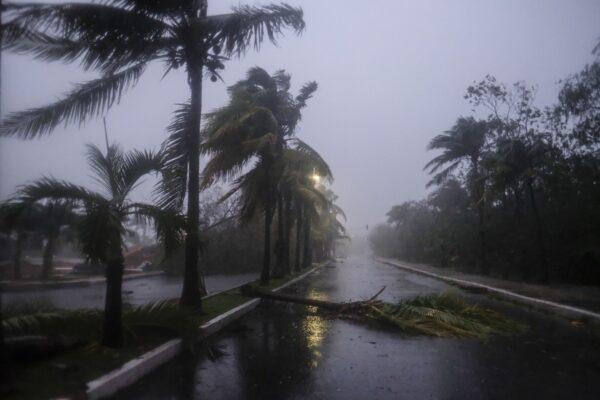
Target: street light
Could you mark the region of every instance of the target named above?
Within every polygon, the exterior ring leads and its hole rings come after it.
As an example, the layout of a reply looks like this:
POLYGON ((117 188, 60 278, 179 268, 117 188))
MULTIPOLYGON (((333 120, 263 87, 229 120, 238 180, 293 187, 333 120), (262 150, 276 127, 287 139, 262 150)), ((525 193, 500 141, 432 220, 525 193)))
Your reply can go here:
POLYGON ((313 181, 315 185, 315 186, 319 184, 321 179, 321 177, 314 171, 311 177, 311 178, 313 181))

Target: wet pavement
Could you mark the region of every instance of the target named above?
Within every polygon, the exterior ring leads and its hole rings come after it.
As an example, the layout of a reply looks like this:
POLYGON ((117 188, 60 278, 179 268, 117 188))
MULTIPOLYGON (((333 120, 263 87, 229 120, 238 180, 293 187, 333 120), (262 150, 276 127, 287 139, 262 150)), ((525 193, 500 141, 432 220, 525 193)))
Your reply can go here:
MULTIPOLYGON (((6 304, 28 302, 48 304, 58 308, 70 309, 93 308, 100 308, 104 307, 105 283, 87 286, 67 288, 44 289, 16 292, 3 293, 2 301, 6 304)), ((153 301, 179 297, 182 289, 182 278, 163 275, 123 281, 123 301, 133 305, 138 305, 153 301)), ((258 274, 254 273, 245 274, 225 275, 210 275, 205 277, 205 283, 209 294, 239 286, 258 278, 258 274)))
MULTIPOLYGON (((568 322, 476 294, 462 293, 469 299, 502 312, 530 325, 528 332, 511 338, 492 338, 485 342, 474 339, 448 339, 408 336, 377 327, 315 315, 309 308, 291 304, 267 302, 234 324, 226 331, 211 339, 212 353, 218 357, 211 360, 203 350, 195 356, 180 356, 116 398, 123 399, 462 399, 600 399, 600 344, 589 328, 572 326, 568 322)), ((448 290, 459 291, 439 281, 413 274, 364 258, 352 258, 336 266, 322 268, 305 280, 286 290, 296 294, 337 301, 366 299, 386 285, 380 299, 389 301, 448 290)))

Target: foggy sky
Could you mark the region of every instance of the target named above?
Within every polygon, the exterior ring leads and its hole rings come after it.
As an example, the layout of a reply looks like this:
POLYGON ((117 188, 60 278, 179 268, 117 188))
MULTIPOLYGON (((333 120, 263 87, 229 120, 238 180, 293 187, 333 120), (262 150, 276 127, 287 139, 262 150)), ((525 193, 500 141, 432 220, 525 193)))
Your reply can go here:
MULTIPOLYGON (((426 193, 427 176, 421 169, 434 154, 426 152, 426 144, 435 135, 449 128, 459 115, 468 115, 472 112, 462 97, 467 86, 489 73, 508 84, 521 79, 538 86, 537 104, 542 106, 554 103, 558 89, 557 81, 579 70, 592 59, 591 51, 600 36, 600 0, 464 0, 460 1, 388 0, 287 0, 290 4, 303 6, 307 28, 301 38, 289 34, 279 41, 279 48, 266 43, 259 54, 251 50, 243 59, 229 61, 223 74, 226 83, 205 81, 204 112, 222 105, 227 101, 226 87, 243 77, 249 67, 260 66, 271 72, 282 68, 291 73, 295 90, 305 81, 316 80, 320 88, 306 109, 297 134, 320 152, 332 167, 335 177, 333 186, 348 217, 347 226, 351 233, 364 232, 365 225, 384 221, 390 207, 403 201, 421 199, 426 193)), ((82 126, 60 127, 51 136, 28 142, 0 138, 0 198, 6 198, 20 185, 44 174, 92 186, 83 155, 84 143, 104 144, 102 122, 99 118, 82 126)), ((163 66, 155 63, 131 92, 106 115, 110 138, 128 148, 159 148, 176 103, 185 102, 189 95, 184 71, 172 73, 162 80, 163 66)), ((2 54, 3 113, 45 104, 58 98, 75 83, 96 75, 81 72, 76 64, 40 63, 25 57, 2 54)), ((209 14, 225 12, 239 1, 209 0, 209 14)), ((149 181, 136 196, 149 201, 151 186, 149 181)), ((246 1, 242 4, 265 2, 246 1)))

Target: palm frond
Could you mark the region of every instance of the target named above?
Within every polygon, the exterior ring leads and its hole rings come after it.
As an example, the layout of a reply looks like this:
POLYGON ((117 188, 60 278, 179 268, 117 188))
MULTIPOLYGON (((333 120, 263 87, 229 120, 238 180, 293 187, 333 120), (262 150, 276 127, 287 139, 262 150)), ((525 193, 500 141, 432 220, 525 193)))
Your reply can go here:
POLYGON ((161 172, 163 165, 163 158, 161 154, 148 150, 141 151, 139 150, 133 150, 125 154, 122 169, 122 187, 120 195, 124 198, 136 187, 142 177, 148 174, 161 172))
POLYGON ((234 8, 231 14, 212 16, 207 18, 209 30, 216 33, 214 42, 221 46, 227 55, 242 55, 250 45, 258 50, 266 35, 270 41, 276 44, 276 36, 282 33, 283 28, 290 26, 298 35, 305 29, 302 10, 286 4, 280 5, 269 5, 261 7, 251 6, 241 6, 234 8))
POLYGON ((44 177, 33 183, 21 187, 18 193, 18 200, 24 203, 32 203, 46 199, 51 200, 92 203, 100 204, 104 204, 108 201, 101 195, 91 191, 83 187, 63 181, 48 177, 44 177))
POLYGON ((122 185, 122 171, 124 163, 124 154, 121 148, 116 144, 109 145, 105 154, 96 146, 92 144, 86 144, 86 156, 88 164, 96 176, 92 178, 104 188, 108 195, 114 198, 119 196, 122 185))
POLYGON ((310 163, 311 165, 322 178, 330 182, 333 180, 333 175, 331 169, 327 163, 317 151, 305 142, 297 138, 293 139, 294 149, 299 152, 306 157, 306 162, 310 163))
POLYGON ((296 101, 299 107, 302 108, 306 106, 306 102, 311 98, 318 88, 318 82, 312 81, 303 85, 300 92, 296 98, 296 101))
POLYGON ((62 99, 53 104, 10 114, 0 127, 0 136, 16 136, 26 139, 32 139, 45 134, 49 134, 60 123, 68 124, 75 123, 83 124, 89 117, 98 116, 120 101, 121 95, 138 81, 145 68, 146 63, 139 63, 120 72, 90 81, 79 85, 62 99))
POLYGON ((73 61, 81 56, 84 69, 99 68, 105 71, 115 71, 135 62, 147 60, 165 47, 161 41, 164 34, 169 30, 169 26, 161 21, 139 13, 134 13, 118 7, 113 7, 106 4, 88 3, 65 3, 61 4, 41 3, 8 4, 6 28, 14 33, 8 37, 9 41, 2 40, 7 49, 22 52, 30 52, 39 57, 49 60, 73 61), (15 35, 20 29, 24 35, 15 35))
POLYGON ((161 150, 163 157, 163 167, 161 173, 161 180, 154 192, 158 199, 158 203, 162 208, 182 209, 187 187, 189 135, 193 128, 191 121, 191 103, 189 101, 179 105, 170 124, 167 128, 169 135, 167 139, 162 143, 161 150))
POLYGON ((420 296, 413 299, 402 301, 394 305, 385 303, 371 307, 373 317, 391 324, 408 333, 421 334, 440 337, 472 337, 485 339, 492 335, 509 335, 524 331, 526 327, 492 310, 487 309, 468 303, 460 296, 450 293, 445 293, 440 295, 420 296))

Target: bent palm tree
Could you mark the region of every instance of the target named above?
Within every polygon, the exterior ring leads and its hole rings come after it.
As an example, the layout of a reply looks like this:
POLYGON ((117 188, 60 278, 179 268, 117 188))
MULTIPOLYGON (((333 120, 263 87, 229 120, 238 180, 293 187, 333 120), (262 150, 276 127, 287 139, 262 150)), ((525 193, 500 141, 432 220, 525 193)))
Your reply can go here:
POLYGON ((284 229, 281 194, 279 190, 279 185, 284 167, 283 152, 287 145, 286 140, 292 135, 301 117, 301 111, 317 88, 316 82, 309 82, 302 87, 296 98, 289 93, 291 76, 283 71, 278 71, 271 75, 261 68, 256 67, 248 70, 247 77, 229 88, 230 99, 229 104, 208 115, 206 128, 207 139, 203 147, 205 152, 211 154, 212 158, 205 167, 203 186, 208 186, 218 179, 234 179, 252 159, 257 159, 250 171, 235 180, 230 196, 237 191, 242 191, 242 221, 248 221, 259 207, 264 214, 265 226, 265 240, 261 280, 264 285, 270 280, 271 226, 276 206, 279 211, 279 239, 277 248, 278 264, 277 272, 282 273, 283 260, 282 247, 284 229))
MULTIPOLYGON (((292 206, 295 210, 296 238, 294 270, 299 271, 302 266, 308 266, 312 263, 311 258, 311 242, 310 238, 311 220, 318 215, 318 209, 325 206, 327 199, 317 187, 314 177, 331 182, 334 178, 329 166, 317 151, 299 139, 292 139, 292 147, 285 148, 284 155, 285 165, 280 185, 292 201, 292 206), (304 237, 304 247, 300 246, 304 237), (301 264, 301 254, 303 260, 301 264)), ((289 230, 288 228, 287 246, 285 250, 289 252, 289 230)), ((286 221, 292 221, 292 216, 286 216, 286 221)))
POLYGON ((141 178, 147 174, 159 171, 162 165, 162 156, 146 151, 123 152, 117 145, 109 145, 105 155, 94 145, 87 145, 87 158, 96 180, 102 186, 103 192, 98 192, 70 183, 52 178, 43 178, 22 188, 19 193, 18 202, 25 204, 31 204, 45 200, 69 202, 81 209, 83 214, 79 227, 79 235, 83 253, 93 262, 100 262, 106 265, 106 291, 103 336, 103 344, 110 347, 119 347, 122 343, 122 304, 121 289, 124 264, 123 247, 123 236, 126 231, 125 224, 128 218, 133 217, 154 221, 157 234, 167 249, 173 249, 175 243, 182 239, 181 229, 184 225, 183 218, 171 211, 147 204, 131 202, 129 196, 141 178))
POLYGON ((166 73, 184 67, 187 72, 191 95, 185 133, 186 145, 169 165, 183 165, 186 173, 171 174, 171 179, 178 175, 179 191, 174 194, 174 180, 165 186, 169 189, 166 198, 182 206, 187 187, 187 222, 185 274, 181 300, 183 304, 198 307, 202 304, 198 283, 199 166, 200 124, 202 105, 202 79, 204 72, 216 81, 227 57, 242 55, 248 47, 258 48, 265 37, 274 42, 285 26, 299 33, 305 28, 302 10, 285 4, 260 7, 246 6, 235 7, 230 14, 207 16, 207 0, 181 0, 159 1, 129 0, 108 0, 89 3, 41 3, 5 4, 3 10, 5 23, 2 38, 2 48, 21 54, 28 54, 45 61, 80 61, 84 69, 99 70, 104 76, 77 86, 62 99, 51 105, 27 110, 9 115, 0 129, 0 136, 14 136, 29 139, 49 133, 61 123, 82 123, 92 117, 101 115, 120 100, 122 94, 137 83, 149 63, 153 61, 165 62, 166 73))
POLYGON ((473 117, 465 118, 461 117, 450 130, 433 138, 428 146, 428 150, 442 150, 442 153, 427 163, 424 169, 429 169, 429 173, 434 175, 428 186, 441 184, 457 169, 465 162, 468 163, 468 181, 472 198, 478 212, 479 222, 480 255, 479 260, 481 273, 487 275, 489 271, 486 261, 485 242, 485 183, 481 168, 481 164, 488 131, 487 121, 476 121, 473 117))

